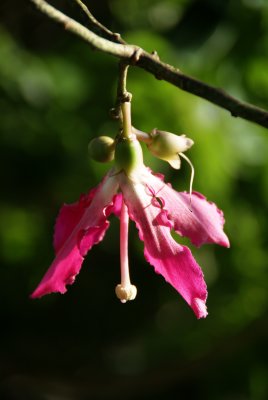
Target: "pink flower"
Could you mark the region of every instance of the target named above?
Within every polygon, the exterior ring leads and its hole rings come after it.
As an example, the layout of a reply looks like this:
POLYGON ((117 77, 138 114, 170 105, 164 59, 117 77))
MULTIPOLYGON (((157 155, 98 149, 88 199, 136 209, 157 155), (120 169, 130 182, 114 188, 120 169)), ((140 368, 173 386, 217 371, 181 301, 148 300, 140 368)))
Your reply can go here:
POLYGON ((127 174, 123 169, 119 172, 112 170, 108 173, 100 184, 86 195, 82 195, 77 203, 63 206, 56 221, 54 240, 54 245, 56 256, 50 267, 31 297, 36 298, 52 292, 65 293, 67 284, 72 284, 80 270, 84 258, 93 245, 98 243, 102 240, 109 225, 108 217, 112 214, 117 215, 120 219, 121 284, 116 287, 117 296, 124 302, 133 299, 136 295, 136 288, 130 283, 128 263, 128 226, 129 218, 135 222, 139 232, 139 237, 144 243, 144 254, 146 259, 154 268, 156 273, 161 274, 181 295, 193 310, 198 318, 206 317, 207 313, 206 307, 207 289, 201 269, 195 260, 188 247, 179 244, 171 237, 171 228, 180 235, 189 237, 192 243, 197 246, 207 243, 215 243, 228 247, 229 241, 223 230, 224 219, 223 214, 214 204, 209 202, 199 193, 193 192, 190 206, 189 194, 176 192, 169 184, 165 184, 162 176, 155 175, 143 165, 133 170, 131 174, 127 174))

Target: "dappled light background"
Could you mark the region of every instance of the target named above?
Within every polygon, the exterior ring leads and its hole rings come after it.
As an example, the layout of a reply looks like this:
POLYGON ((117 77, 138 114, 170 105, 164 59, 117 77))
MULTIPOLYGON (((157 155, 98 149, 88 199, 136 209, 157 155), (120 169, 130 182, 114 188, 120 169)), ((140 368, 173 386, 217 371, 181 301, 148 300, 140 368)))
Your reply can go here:
MULTIPOLYGON (((163 399, 264 400, 268 398, 267 336, 268 332, 268 250, 268 226, 267 217, 268 195, 268 133, 266 129, 233 117, 227 112, 203 100, 181 91, 137 68, 130 68, 128 89, 133 95, 133 125, 147 132, 155 127, 179 134, 185 133, 196 142, 187 153, 195 166, 196 176, 193 187, 224 210, 226 221, 225 229, 231 241, 230 250, 211 245, 196 249, 189 245, 204 272, 209 290, 207 319, 198 321, 184 301, 143 259, 143 246, 133 225, 130 231, 130 259, 132 280, 139 289, 136 301, 122 305, 115 297, 114 288, 119 282, 119 224, 116 218, 111 218, 111 226, 104 240, 89 253, 75 282, 65 295, 53 294, 38 300, 30 300, 29 295, 36 286, 53 259, 52 238, 55 218, 61 205, 75 201, 97 183, 109 167, 90 160, 87 153, 88 142, 97 135, 116 135, 118 127, 109 117, 109 110, 114 104, 117 80, 117 59, 91 50, 89 46, 38 12, 30 3, 2 0, 0 7, 0 160, 1 182, 0 215, 0 257, 1 279, 0 302, 1 337, 0 346, 0 399, 69 400, 138 398, 143 399, 163 399)), ((161 59, 206 82, 225 89, 231 94, 265 108, 268 104, 268 6, 267 0, 128 0, 88 1, 88 6, 97 18, 115 32, 120 32, 127 41, 141 46, 150 51, 157 50, 161 59)), ((190 168, 183 161, 181 171, 172 171, 168 164, 153 158, 144 147, 145 163, 156 171, 162 172, 177 190, 189 190, 190 168)), ((50 1, 85 24, 87 20, 72 0, 50 1)), ((176 236, 177 241, 189 244, 186 240, 176 236)))

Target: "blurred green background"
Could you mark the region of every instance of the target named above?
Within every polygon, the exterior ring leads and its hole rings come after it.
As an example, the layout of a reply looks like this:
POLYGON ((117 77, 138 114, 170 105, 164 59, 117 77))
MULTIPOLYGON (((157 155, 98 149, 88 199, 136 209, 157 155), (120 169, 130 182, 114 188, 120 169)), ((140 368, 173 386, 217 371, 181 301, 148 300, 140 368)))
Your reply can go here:
MULTIPOLYGON (((205 274, 209 290, 207 319, 198 321, 181 297, 146 263, 135 226, 130 227, 130 258, 132 279, 138 288, 138 296, 134 302, 123 305, 114 296, 114 288, 119 281, 119 223, 114 217, 104 241, 90 252, 75 283, 64 296, 55 294, 33 301, 29 297, 53 259, 52 241, 54 220, 62 203, 76 201, 79 195, 98 183, 109 166, 96 164, 87 156, 87 143, 98 134, 116 135, 118 125, 109 118, 109 110, 114 104, 117 80, 117 59, 91 50, 89 46, 38 12, 28 1, 2 0, 0 6, 0 158, 1 184, 0 213, 0 261, 1 275, 0 308, 1 333, 0 350, 0 399, 59 400, 116 399, 161 399, 268 400, 268 284, 268 226, 267 217, 268 195, 268 131, 251 123, 231 117, 229 113, 203 100, 181 91, 137 68, 131 68, 127 87, 133 94, 133 123, 137 128, 148 131, 155 127, 180 134, 185 133, 195 141, 195 145, 187 154, 195 165, 196 175, 194 189, 200 191, 224 210, 226 221, 225 229, 231 241, 231 250, 209 245, 196 249, 190 246, 205 274)), ((115 32, 121 32, 125 39, 150 51, 157 50, 162 59, 180 68, 186 73, 224 89, 243 100, 268 108, 268 2, 264 0, 96 0, 87 3, 95 16, 115 32)), ((156 171, 163 172, 177 190, 189 190, 190 168, 184 162, 180 171, 172 171, 167 164, 152 157, 145 148, 145 162, 156 171)), ((85 24, 86 18, 71 0, 61 0, 52 3, 85 24)))

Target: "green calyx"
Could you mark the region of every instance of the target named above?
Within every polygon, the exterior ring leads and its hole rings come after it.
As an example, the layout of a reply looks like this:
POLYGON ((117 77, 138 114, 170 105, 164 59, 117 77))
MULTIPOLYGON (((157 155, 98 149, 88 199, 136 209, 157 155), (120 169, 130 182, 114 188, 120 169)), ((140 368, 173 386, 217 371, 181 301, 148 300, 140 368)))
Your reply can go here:
POLYGON ((88 148, 89 153, 90 157, 96 161, 104 163, 107 162, 112 161, 114 158, 115 146, 115 140, 107 136, 100 136, 90 141, 88 148))
POLYGON ((115 152, 115 163, 119 171, 123 170, 128 176, 136 169, 138 169, 143 166, 143 155, 141 146, 139 142, 137 141, 134 135, 129 138, 120 137, 116 143, 115 152))
POLYGON ((122 117, 122 129, 120 135, 116 138, 115 157, 115 163, 118 171, 124 171, 127 176, 131 175, 135 171, 143 167, 143 155, 141 146, 137 139, 135 134, 132 133, 131 114, 131 103, 129 101, 121 103, 122 117))

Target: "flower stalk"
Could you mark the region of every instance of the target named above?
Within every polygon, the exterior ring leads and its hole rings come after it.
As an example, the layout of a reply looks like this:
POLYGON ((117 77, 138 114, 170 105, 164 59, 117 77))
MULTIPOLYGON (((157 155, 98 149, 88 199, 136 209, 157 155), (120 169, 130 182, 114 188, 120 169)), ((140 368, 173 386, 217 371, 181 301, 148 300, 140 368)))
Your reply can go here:
POLYGON ((122 136, 126 139, 130 139, 132 136, 131 114, 131 104, 128 100, 128 102, 123 102, 121 105, 122 115, 123 121, 123 129, 122 136))

